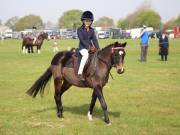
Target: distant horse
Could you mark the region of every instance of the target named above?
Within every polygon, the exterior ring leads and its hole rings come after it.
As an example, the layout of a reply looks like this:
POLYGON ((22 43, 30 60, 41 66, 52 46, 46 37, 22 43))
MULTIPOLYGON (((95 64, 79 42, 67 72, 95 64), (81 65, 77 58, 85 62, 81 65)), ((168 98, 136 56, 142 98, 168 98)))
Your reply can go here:
POLYGON ((27 92, 27 94, 31 96, 36 97, 36 96, 39 91, 42 95, 44 93, 44 89, 48 81, 50 80, 51 76, 53 76, 54 80, 55 93, 54 96, 56 104, 57 110, 57 116, 61 118, 63 117, 63 108, 62 104, 61 97, 65 91, 69 89, 72 85, 74 85, 78 87, 88 87, 93 89, 92 97, 88 113, 88 116, 89 120, 92 120, 92 113, 95 105, 97 97, 99 100, 104 113, 105 122, 108 124, 111 124, 108 116, 107 107, 103 94, 103 88, 108 81, 111 68, 116 66, 117 72, 118 74, 122 74, 124 71, 124 66, 123 68, 125 53, 126 55, 125 50, 126 43, 120 43, 116 42, 112 44, 95 53, 94 55, 90 57, 92 59, 87 63, 89 63, 86 67, 84 71, 85 81, 81 81, 79 80, 75 71, 77 71, 74 67, 75 63, 77 63, 77 59, 71 51, 64 51, 57 53, 54 57, 51 62, 51 65, 47 70, 32 86, 27 92))
POLYGON ((33 43, 33 40, 35 40, 30 37, 28 37, 28 36, 23 38, 22 47, 23 54, 24 53, 28 53, 26 52, 31 53, 33 53, 33 46, 36 46, 37 48, 37 52, 40 53, 41 47, 43 43, 44 39, 48 39, 48 34, 46 33, 42 33, 37 37, 37 41, 36 39, 35 43, 33 43))

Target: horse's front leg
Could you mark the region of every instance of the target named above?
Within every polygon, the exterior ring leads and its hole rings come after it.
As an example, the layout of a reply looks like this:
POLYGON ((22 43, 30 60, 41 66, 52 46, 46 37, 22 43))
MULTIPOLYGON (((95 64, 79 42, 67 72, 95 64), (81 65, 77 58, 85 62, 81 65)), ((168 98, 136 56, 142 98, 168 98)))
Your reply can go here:
POLYGON ((28 53, 31 53, 31 48, 28 44, 27 50, 28 48, 28 53))
POLYGON ((96 90, 94 90, 92 94, 91 104, 90 105, 89 110, 87 115, 89 120, 92 120, 92 114, 96 101, 97 97, 96 90))
POLYGON ((40 45, 37 45, 37 53, 40 54, 41 53, 40 49, 41 49, 40 45))
POLYGON ((109 126, 111 123, 109 119, 107 108, 107 104, 106 103, 102 92, 102 88, 99 86, 98 85, 95 89, 97 94, 97 96, 99 100, 104 113, 104 120, 109 126))

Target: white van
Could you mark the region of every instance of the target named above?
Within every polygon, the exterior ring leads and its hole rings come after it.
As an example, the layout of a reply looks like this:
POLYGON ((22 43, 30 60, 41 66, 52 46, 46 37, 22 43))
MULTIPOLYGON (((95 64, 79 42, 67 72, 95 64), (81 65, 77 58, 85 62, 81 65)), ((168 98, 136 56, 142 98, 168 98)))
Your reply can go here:
POLYGON ((110 36, 110 32, 106 31, 99 31, 98 34, 98 38, 101 39, 109 38, 110 36))

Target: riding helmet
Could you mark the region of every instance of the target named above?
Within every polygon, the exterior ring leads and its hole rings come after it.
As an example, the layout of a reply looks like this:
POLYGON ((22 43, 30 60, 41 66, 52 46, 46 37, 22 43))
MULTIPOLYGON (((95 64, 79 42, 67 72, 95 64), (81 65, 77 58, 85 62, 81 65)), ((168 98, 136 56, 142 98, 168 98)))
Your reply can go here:
POLYGON ((32 29, 37 29, 37 27, 35 26, 33 26, 32 29))
POLYGON ((83 12, 83 13, 81 17, 81 21, 88 19, 91 19, 89 20, 94 21, 94 16, 92 12, 90 11, 87 11, 83 12))

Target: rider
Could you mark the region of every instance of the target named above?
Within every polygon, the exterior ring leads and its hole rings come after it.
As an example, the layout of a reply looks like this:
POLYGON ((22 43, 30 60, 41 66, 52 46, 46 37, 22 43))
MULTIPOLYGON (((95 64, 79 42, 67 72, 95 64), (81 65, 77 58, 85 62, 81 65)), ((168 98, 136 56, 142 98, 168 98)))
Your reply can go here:
POLYGON ((77 32, 79 40, 79 52, 82 57, 80 63, 80 64, 78 72, 78 76, 80 80, 84 80, 84 78, 82 74, 83 72, 83 70, 89 55, 88 51, 93 48, 95 49, 93 50, 98 49, 99 49, 99 45, 96 37, 95 32, 93 28, 91 26, 94 20, 94 17, 92 12, 91 11, 87 11, 83 12, 83 13, 81 17, 82 25, 80 28, 78 28, 77 32))
POLYGON ((33 44, 35 44, 37 39, 37 33, 38 35, 37 31, 37 28, 35 26, 32 28, 32 32, 33 44))

